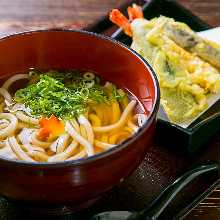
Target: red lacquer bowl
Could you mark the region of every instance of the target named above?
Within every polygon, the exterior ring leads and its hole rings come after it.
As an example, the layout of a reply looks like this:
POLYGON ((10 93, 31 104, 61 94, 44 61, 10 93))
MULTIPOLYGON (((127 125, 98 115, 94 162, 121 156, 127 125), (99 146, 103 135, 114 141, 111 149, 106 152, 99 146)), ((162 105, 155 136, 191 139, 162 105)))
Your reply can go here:
POLYGON ((148 148, 152 141, 154 133, 156 116, 159 104, 159 87, 154 73, 148 63, 132 50, 125 46, 107 37, 83 31, 63 31, 37 31, 18 34, 6 37, 0 40, 0 77, 3 79, 19 72, 25 72, 31 67, 39 69, 82 69, 91 70, 120 86, 125 87, 135 95, 142 103, 149 116, 148 120, 138 133, 124 143, 117 147, 105 152, 86 159, 74 161, 55 163, 33 163, 3 159, 0 159, 0 194, 12 200, 34 204, 40 204, 44 206, 51 205, 70 205, 76 208, 81 208, 121 181, 133 171, 134 171, 143 159, 148 148))

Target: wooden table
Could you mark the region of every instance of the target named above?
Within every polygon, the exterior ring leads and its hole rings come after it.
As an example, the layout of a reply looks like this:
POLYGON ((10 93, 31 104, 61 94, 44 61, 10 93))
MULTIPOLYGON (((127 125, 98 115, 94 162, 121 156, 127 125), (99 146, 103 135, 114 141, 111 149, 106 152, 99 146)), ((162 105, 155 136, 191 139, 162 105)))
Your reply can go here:
MULTIPOLYGON (((97 19, 106 14, 110 10, 114 7, 119 7, 122 3, 132 1, 130 0, 79 0, 81 1, 65 0, 62 1, 58 0, 10 0, 12 1, 4 0, 0 0, 0 32, 9 33, 13 32, 15 30, 25 30, 42 28, 51 27, 57 26, 58 27, 65 25, 75 27, 80 27, 85 26, 92 23, 97 19)), ((220 25, 220 4, 219 0, 177 0, 182 4, 204 20, 211 25, 216 26, 220 25)))
MULTIPOLYGON (((123 0, 82 0, 78 1, 70 0, 17 0, 0 0, 0 36, 17 31, 53 27, 61 27, 66 26, 75 28, 80 28, 84 27, 98 19, 114 7, 118 8, 123 3, 127 1, 123 0)), ((220 0, 177 0, 183 5, 209 24, 215 26, 220 26, 220 0)), ((220 201, 220 189, 218 189, 197 207, 186 219, 220 219, 220 201)))

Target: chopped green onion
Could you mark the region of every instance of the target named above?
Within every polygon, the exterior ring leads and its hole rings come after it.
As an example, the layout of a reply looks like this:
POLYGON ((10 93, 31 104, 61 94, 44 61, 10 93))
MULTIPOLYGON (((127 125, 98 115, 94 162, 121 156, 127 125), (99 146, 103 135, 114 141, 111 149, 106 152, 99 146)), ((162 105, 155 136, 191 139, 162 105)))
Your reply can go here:
POLYGON ((96 105, 102 103, 110 104, 112 100, 119 100, 123 98, 118 92, 116 86, 112 84, 112 90, 110 95, 106 88, 100 84, 99 78, 94 75, 94 79, 85 79, 83 73, 76 71, 53 71, 45 72, 44 74, 40 71, 31 70, 30 75, 30 80, 29 85, 25 88, 18 90, 15 94, 14 98, 16 102, 22 103, 27 107, 31 109, 31 114, 38 116, 44 116, 49 117, 53 114, 60 118, 65 119, 69 119, 77 117, 81 114, 85 113, 90 105, 96 105))

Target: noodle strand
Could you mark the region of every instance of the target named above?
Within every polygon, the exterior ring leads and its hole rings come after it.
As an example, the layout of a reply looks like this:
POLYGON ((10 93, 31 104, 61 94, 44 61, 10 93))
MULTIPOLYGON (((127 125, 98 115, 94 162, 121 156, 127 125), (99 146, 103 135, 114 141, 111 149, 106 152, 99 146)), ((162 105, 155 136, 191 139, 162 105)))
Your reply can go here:
POLYGON ((71 135, 69 136, 73 136, 71 137, 80 143, 80 144, 86 148, 87 155, 90 156, 94 155, 94 151, 93 146, 78 133, 73 127, 70 122, 67 121, 66 124, 66 131, 71 135))
POLYGON ((85 128, 87 133, 87 137, 90 144, 92 145, 94 141, 94 136, 93 129, 89 121, 82 115, 80 115, 78 119, 79 122, 82 126, 83 124, 85 128))
POLYGON ((98 147, 106 150, 116 146, 115 144, 111 144, 102 142, 97 140, 94 141, 95 146, 97 146, 98 147))
POLYGON ((0 139, 4 139, 9 136, 13 134, 14 133, 16 129, 18 124, 18 120, 17 119, 13 114, 9 113, 0 113, 0 119, 4 119, 9 120, 9 122, 8 126, 0 130, 0 139))
POLYGON ((38 140, 36 136, 36 131, 32 133, 31 138, 31 142, 32 144, 43 148, 46 149, 51 145, 51 142, 46 142, 38 140))
POLYGON ((15 113, 17 114, 16 115, 18 119, 26 123, 37 125, 39 124, 39 120, 35 118, 25 115, 23 112, 19 111, 15 113))
POLYGON ((4 97, 6 105, 10 105, 12 102, 12 98, 8 91, 4 88, 0 88, 0 95, 2 95, 4 97))
POLYGON ((17 74, 11 77, 7 80, 5 82, 2 86, 2 88, 3 88, 7 90, 8 90, 9 87, 16 81, 23 79, 27 79, 28 78, 28 74, 17 74))
POLYGON ((66 149, 64 152, 57 154, 49 158, 48 161, 49 162, 63 161, 65 160, 72 155, 78 145, 79 144, 75 141, 73 141, 66 149))
POLYGON ((24 152, 18 143, 15 137, 9 137, 8 140, 10 146, 14 153, 16 154, 19 159, 31 162, 36 162, 24 152))
POLYGON ((66 161, 77 160, 75 159, 80 159, 86 156, 86 154, 87 154, 85 150, 83 150, 81 151, 77 154, 67 159, 66 161))
POLYGON ((127 106, 123 112, 121 116, 121 117, 117 123, 111 125, 99 127, 93 127, 94 132, 100 132, 100 133, 104 132, 108 132, 116 129, 121 127, 125 124, 127 119, 129 115, 132 111, 136 104, 136 101, 134 100, 132 100, 127 106))

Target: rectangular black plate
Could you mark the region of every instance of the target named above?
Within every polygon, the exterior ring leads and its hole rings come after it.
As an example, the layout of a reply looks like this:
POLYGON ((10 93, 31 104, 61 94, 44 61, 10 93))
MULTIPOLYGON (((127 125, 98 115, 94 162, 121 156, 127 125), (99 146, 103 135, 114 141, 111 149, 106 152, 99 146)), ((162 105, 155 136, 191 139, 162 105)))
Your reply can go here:
MULTIPOLYGON (((192 153, 196 152, 201 147, 215 134, 220 130, 220 111, 219 113, 220 106, 220 102, 218 102, 206 112, 187 128, 183 128, 179 126, 162 119, 158 118, 156 137, 157 142, 162 141, 162 144, 168 146, 177 146, 183 150, 192 153), (172 138, 166 138, 170 135, 168 134, 172 134, 172 138)), ((195 16, 189 11, 181 6, 175 1, 165 0, 154 0, 147 3, 146 2, 143 6, 144 17, 148 19, 162 15, 173 18, 178 21, 184 22, 190 26, 193 30, 198 31, 202 31, 211 28, 210 26, 195 16)), ((89 26, 89 30, 96 32, 106 33, 110 33, 105 31, 112 28, 110 27, 114 26, 109 20, 107 16, 97 23, 90 27, 89 26)), ((129 46, 131 45, 131 38, 125 35, 121 29, 117 29, 111 36, 117 40, 129 46)), ((135 1, 138 3, 143 4, 143 1, 135 1)), ((122 11, 126 9, 127 5, 123 7, 122 11)))
MULTIPOLYGON (((109 210, 140 210, 150 201, 169 183, 185 170, 199 163, 206 163, 212 161, 220 163, 219 151, 220 137, 216 137, 207 144, 207 141, 220 130, 220 115, 219 111, 220 107, 219 101, 214 106, 187 129, 185 129, 162 120, 158 120, 157 126, 156 141, 160 143, 153 146, 147 154, 145 159, 139 168, 121 185, 116 187, 101 200, 101 210, 99 204, 90 208, 95 212, 109 210), (202 147, 203 145, 203 150, 195 154, 185 154, 178 149, 182 149, 188 152, 194 152, 202 147), (176 150, 171 151, 165 148, 165 145, 176 150), (170 133, 172 138, 168 138, 170 133)), ((213 178, 209 177, 203 178, 192 184, 189 189, 185 189, 166 210, 163 214, 161 219, 179 219, 187 214, 214 189, 219 186, 219 174, 213 178)), ((167 16, 186 23, 195 31, 201 31, 206 30, 212 27, 201 20, 175 1, 169 0, 153 0, 148 3, 140 0, 131 1, 119 9, 123 12, 126 12, 127 7, 133 2, 143 6, 144 12, 144 16, 149 19, 161 15, 167 16)), ((109 21, 108 14, 96 23, 86 28, 87 30, 112 36, 116 39, 129 46, 132 40, 128 37, 119 29, 109 21)))

